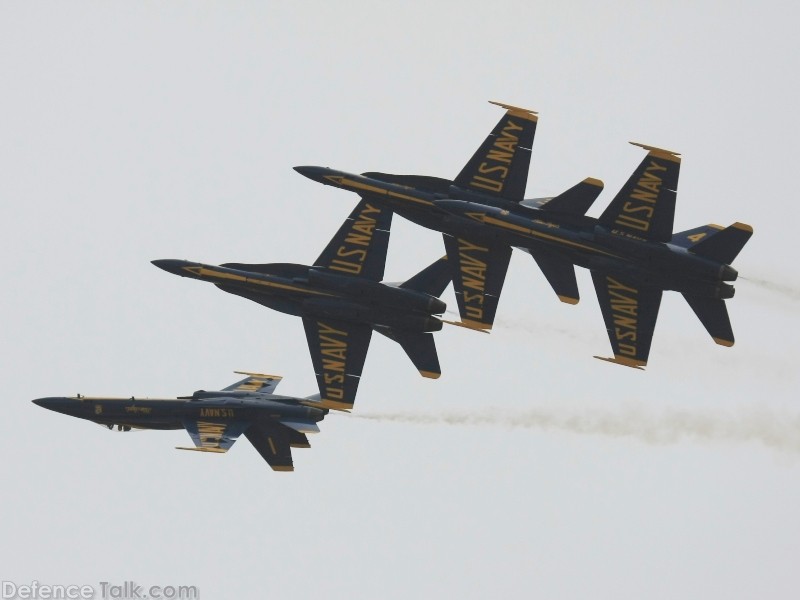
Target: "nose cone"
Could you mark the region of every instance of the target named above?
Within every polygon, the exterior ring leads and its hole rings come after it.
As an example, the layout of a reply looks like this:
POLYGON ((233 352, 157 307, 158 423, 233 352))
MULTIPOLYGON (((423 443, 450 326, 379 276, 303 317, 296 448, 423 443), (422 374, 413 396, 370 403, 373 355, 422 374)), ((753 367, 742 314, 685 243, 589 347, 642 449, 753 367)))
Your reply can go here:
POLYGON ((325 177, 335 173, 330 168, 315 166, 295 166, 294 170, 304 176, 314 181, 328 185, 332 183, 325 177))
POLYGON ((64 414, 73 415, 80 407, 80 401, 73 398, 61 397, 46 397, 33 400, 33 403, 47 409, 64 414))
POLYGON ((185 276, 189 273, 185 271, 184 267, 195 264, 188 261, 172 259, 160 259, 151 261, 152 264, 168 272, 176 275, 185 276))

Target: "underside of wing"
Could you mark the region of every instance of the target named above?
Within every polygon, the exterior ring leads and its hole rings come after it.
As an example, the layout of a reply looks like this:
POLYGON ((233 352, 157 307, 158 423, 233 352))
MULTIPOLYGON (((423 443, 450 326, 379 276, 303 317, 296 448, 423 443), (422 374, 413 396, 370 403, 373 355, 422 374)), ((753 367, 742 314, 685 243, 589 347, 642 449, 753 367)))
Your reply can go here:
POLYGON ((500 120, 453 182, 461 188, 474 190, 481 193, 518 201, 523 199, 526 187, 531 157, 531 153, 538 117, 534 111, 492 102, 508 110, 500 120))
POLYGON ((304 317, 303 322, 311 356, 319 387, 322 407, 343 410, 348 410, 352 408, 369 346, 372 330, 369 326, 327 319, 304 317))
POLYGON ((474 329, 489 330, 493 325, 512 250, 510 246, 478 243, 444 234, 444 241, 452 274, 455 293, 463 325, 474 329))
POLYGON ((390 232, 392 212, 366 200, 362 200, 345 221, 315 262, 313 266, 326 268, 338 273, 366 278, 376 281, 381 281, 383 277, 390 232))
POLYGON ((242 421, 211 419, 184 419, 183 424, 196 446, 192 447, 178 447, 178 449, 220 453, 226 452, 250 424, 246 421, 242 421))
POLYGON ((614 232, 656 242, 670 242, 672 234, 677 188, 681 158, 678 154, 670 151, 634 143, 648 150, 648 154, 597 221, 614 232))
POLYGON ((643 287, 619 277, 592 270, 592 276, 600 306, 614 355, 614 358, 597 358, 636 368, 643 368, 647 363, 663 290, 657 288, 643 287))

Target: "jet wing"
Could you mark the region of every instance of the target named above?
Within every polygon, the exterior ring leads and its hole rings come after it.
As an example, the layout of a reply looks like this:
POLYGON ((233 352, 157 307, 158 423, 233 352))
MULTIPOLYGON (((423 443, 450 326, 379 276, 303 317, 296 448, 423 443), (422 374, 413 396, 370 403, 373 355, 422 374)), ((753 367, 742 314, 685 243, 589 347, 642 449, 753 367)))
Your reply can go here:
POLYGON ((253 424, 243 433, 274 471, 294 471, 291 447, 308 447, 308 442, 304 435, 293 431, 281 425, 265 423, 267 424, 253 424))
POLYGON ((681 159, 677 153, 631 142, 648 150, 648 154, 598 220, 600 224, 613 231, 650 241, 661 242, 671 242, 678 180, 681 159))
POLYGON ((512 249, 505 245, 482 245, 463 239, 443 234, 448 260, 451 265, 455 293, 462 321, 465 326, 476 329, 487 330, 492 328, 501 292, 510 260, 512 249))
POLYGON ((458 186, 465 189, 471 189, 481 193, 513 200, 522 200, 526 189, 531 153, 538 117, 533 111, 495 102, 491 102, 508 110, 453 182, 458 186))
POLYGON ((223 391, 240 391, 266 393, 272 394, 282 379, 282 376, 272 375, 268 375, 238 371, 234 372, 238 374, 247 375, 249 376, 223 389, 223 391))
POLYGON ((225 453, 235 442, 250 424, 248 421, 219 420, 211 419, 184 419, 183 424, 195 444, 195 448, 185 447, 177 447, 177 449, 208 452, 225 453))
POLYGON ((354 403, 357 389, 371 338, 372 330, 369 326, 328 319, 322 319, 303 317, 303 322, 320 393, 321 407, 342 410, 350 410, 354 403))
POLYGON ((592 270, 592 276, 601 310, 614 354, 613 358, 595 357, 600 359, 636 368, 642 368, 647 364, 652 338, 662 295, 662 289, 647 287, 639 287, 635 284, 621 278, 592 270))
POLYGON ((392 211, 362 199, 334 236, 313 265, 337 272, 366 278, 377 282, 383 279, 391 225, 392 211))

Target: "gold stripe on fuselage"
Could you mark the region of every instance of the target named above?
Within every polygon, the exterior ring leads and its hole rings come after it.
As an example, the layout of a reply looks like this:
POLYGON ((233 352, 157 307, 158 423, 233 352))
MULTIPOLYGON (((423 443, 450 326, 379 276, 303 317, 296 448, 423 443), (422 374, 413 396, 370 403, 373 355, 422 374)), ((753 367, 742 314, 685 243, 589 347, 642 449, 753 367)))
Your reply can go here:
POLYGON ((340 186, 371 193, 409 201, 428 206, 433 206, 433 201, 425 200, 378 187, 368 185, 345 177, 335 176, 327 176, 328 179, 340 186))
POLYGON ((607 252, 596 247, 576 242, 559 237, 536 231, 532 229, 494 218, 489 215, 484 215, 484 223, 490 224, 533 237, 537 237, 555 242, 561 244, 603 255, 616 258, 623 258, 618 255, 613 253, 607 252))
POLYGON ((199 276, 220 278, 248 284, 302 293, 330 297, 339 297, 335 294, 317 291, 312 289, 295 286, 248 277, 222 271, 218 271, 202 267, 183 267, 187 270, 199 276))

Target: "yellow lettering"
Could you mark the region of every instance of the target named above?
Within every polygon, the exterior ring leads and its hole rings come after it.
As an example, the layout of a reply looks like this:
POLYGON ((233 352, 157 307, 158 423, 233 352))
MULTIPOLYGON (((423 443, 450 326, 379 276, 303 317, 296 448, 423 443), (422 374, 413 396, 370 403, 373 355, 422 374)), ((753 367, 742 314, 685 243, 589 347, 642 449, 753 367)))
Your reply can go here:
POLYGON ((463 295, 465 304, 470 304, 474 302, 480 305, 483 305, 485 298, 483 294, 479 293, 471 294, 465 289, 463 295))
POLYGON ((359 264, 337 259, 333 259, 329 267, 330 269, 356 275, 360 274, 363 265, 359 264))
POLYGON ((367 235, 360 235, 356 234, 351 231, 347 235, 344 241, 347 244, 351 244, 363 246, 368 246, 371 240, 371 234, 367 235))
POLYGON ((476 175, 477 176, 473 176, 471 183, 472 186, 496 192, 501 192, 503 187, 503 181, 497 181, 484 177, 476 175))
POLYGON ((623 212, 628 213, 638 213, 645 212, 644 218, 650 219, 654 213, 654 209, 652 206, 642 205, 637 205, 630 202, 626 202, 623 207, 623 212))
POLYGON ((655 203, 657 198, 657 194, 652 192, 636 189, 631 193, 630 198, 633 199, 651 203, 655 203))
POLYGON ((346 331, 338 330, 328 325, 323 322, 317 322, 321 334, 329 334, 342 336, 346 337, 348 334, 346 331))
POLYGON ((644 220, 631 217, 627 215, 620 215, 615 219, 615 223, 619 225, 624 227, 628 227, 642 231, 647 232, 649 229, 650 225, 649 221, 644 220))
POLYGON ((468 317, 478 320, 482 320, 483 316, 483 310, 480 308, 472 306, 465 306, 465 311, 468 317))
POLYGON ((501 165, 489 166, 489 164, 484 162, 479 166, 478 171, 483 174, 489 174, 499 172, 500 178, 504 180, 508 173, 508 168, 501 165))
POLYGON ((489 160, 510 164, 513 157, 513 153, 507 152, 502 152, 495 149, 490 149, 488 153, 486 158, 489 160))

